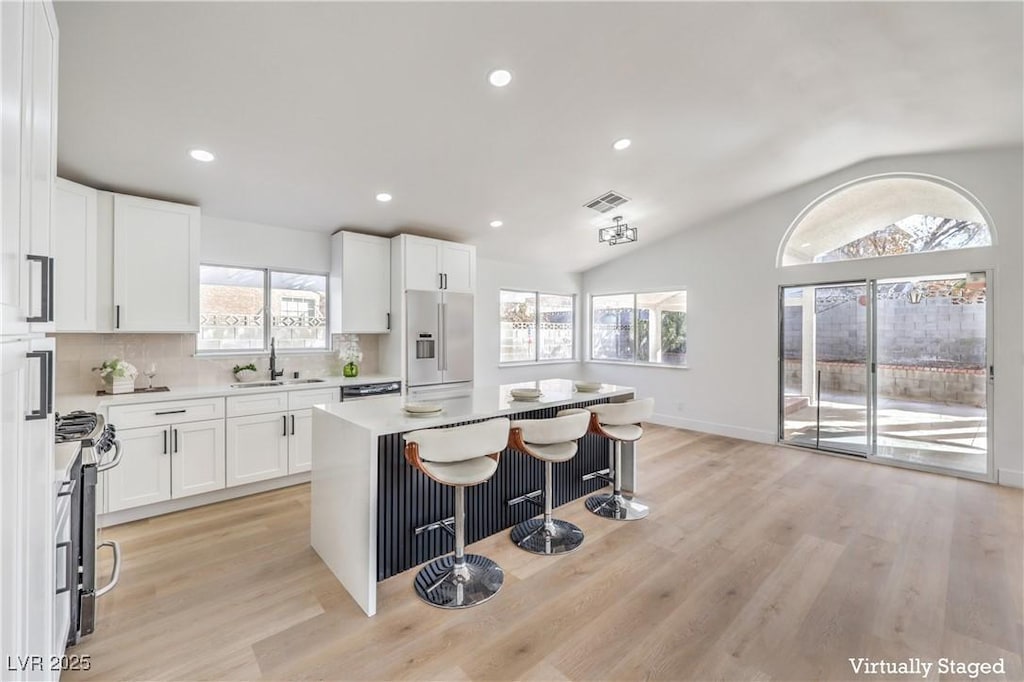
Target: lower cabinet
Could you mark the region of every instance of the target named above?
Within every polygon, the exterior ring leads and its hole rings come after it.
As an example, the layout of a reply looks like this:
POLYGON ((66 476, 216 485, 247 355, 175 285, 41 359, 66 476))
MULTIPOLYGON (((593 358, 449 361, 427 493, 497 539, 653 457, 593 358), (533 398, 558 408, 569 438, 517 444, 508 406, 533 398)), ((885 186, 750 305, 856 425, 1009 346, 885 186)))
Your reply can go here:
POLYGON ((312 450, 312 408, 295 411, 227 418, 227 467, 226 486, 234 486, 311 470, 312 450))
POLYGON ((310 470, 312 459, 312 409, 293 411, 290 415, 291 424, 289 446, 288 474, 292 474, 310 470))
POLYGON ((282 476, 288 475, 288 441, 290 426, 287 413, 271 413, 227 418, 226 485, 230 487, 282 476))
POLYGON ((121 429, 117 432, 125 454, 120 464, 107 472, 107 511, 112 512, 225 488, 224 455, 224 419, 209 420, 163 426, 121 429))
POLYGON ((172 499, 223 489, 225 485, 225 425, 222 419, 180 424, 172 427, 171 494, 172 499))

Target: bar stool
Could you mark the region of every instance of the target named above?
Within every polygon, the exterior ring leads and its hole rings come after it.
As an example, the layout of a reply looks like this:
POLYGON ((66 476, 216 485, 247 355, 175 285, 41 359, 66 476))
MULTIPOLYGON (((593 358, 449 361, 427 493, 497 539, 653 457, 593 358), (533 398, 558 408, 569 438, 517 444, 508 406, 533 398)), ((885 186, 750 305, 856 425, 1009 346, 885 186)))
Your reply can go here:
POLYGON ((612 494, 598 494, 588 497, 585 503, 588 510, 601 517, 619 520, 636 520, 645 518, 649 513, 649 507, 628 496, 623 495, 621 491, 621 451, 623 442, 634 442, 639 440, 644 433, 640 422, 653 416, 654 402, 652 398, 615 403, 610 403, 594 405, 588 408, 591 412, 590 431, 610 440, 613 451, 612 494))
MULTIPOLYGON (((576 525, 566 521, 552 518, 553 495, 552 491, 553 463, 568 461, 576 455, 578 449, 577 440, 586 434, 590 418, 589 412, 580 408, 560 411, 555 418, 512 421, 508 444, 509 447, 544 462, 544 489, 543 518, 526 520, 513 527, 510 535, 513 542, 522 549, 537 554, 552 555, 570 552, 579 548, 584 539, 583 531, 576 525)), ((534 502, 531 496, 526 501, 534 502)))
POLYGON ((433 560, 421 569, 415 579, 415 589, 420 598, 432 605, 443 608, 464 608, 485 602, 499 591, 503 583, 503 570, 493 561, 483 556, 465 553, 465 488, 482 483, 491 478, 497 469, 500 453, 508 443, 509 419, 501 418, 480 423, 448 428, 418 430, 405 434, 405 458, 411 465, 433 480, 444 485, 454 487, 455 506, 454 527, 455 548, 452 554, 433 560))

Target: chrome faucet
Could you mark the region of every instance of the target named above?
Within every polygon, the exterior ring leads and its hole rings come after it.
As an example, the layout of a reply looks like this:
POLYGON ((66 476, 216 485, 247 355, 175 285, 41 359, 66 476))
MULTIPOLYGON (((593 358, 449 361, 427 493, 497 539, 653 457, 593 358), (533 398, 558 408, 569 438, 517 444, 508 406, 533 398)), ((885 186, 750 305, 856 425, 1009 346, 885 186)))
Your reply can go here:
POLYGON ((279 370, 276 365, 276 359, 275 340, 272 336, 270 348, 270 364, 269 368, 270 372, 270 379, 275 380, 279 377, 283 376, 284 372, 283 369, 279 370))

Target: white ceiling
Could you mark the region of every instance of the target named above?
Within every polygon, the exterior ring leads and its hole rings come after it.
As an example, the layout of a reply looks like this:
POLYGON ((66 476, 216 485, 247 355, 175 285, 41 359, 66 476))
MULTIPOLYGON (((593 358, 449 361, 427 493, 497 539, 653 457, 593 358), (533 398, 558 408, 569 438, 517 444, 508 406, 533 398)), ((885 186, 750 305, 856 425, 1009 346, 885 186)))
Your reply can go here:
POLYGON ((393 234, 404 229, 478 244, 482 255, 577 271, 639 247, 598 245, 596 226, 612 222, 581 204, 611 188, 633 199, 620 212, 639 229, 639 246, 725 210, 870 157, 1022 142, 1022 7, 1020 3, 317 3, 61 3, 57 7, 61 38, 59 169, 61 175, 103 188, 198 203, 208 215, 327 232, 343 227, 393 234), (496 67, 511 69, 515 80, 503 90, 490 87, 485 75, 496 67), (205 147, 219 156, 212 164, 199 164, 185 155, 191 147, 205 147), (634 140, 631 149, 615 153, 610 144, 623 136, 634 140), (373 199, 380 190, 395 195, 388 205, 373 199), (495 218, 505 222, 499 231, 487 226, 495 218))

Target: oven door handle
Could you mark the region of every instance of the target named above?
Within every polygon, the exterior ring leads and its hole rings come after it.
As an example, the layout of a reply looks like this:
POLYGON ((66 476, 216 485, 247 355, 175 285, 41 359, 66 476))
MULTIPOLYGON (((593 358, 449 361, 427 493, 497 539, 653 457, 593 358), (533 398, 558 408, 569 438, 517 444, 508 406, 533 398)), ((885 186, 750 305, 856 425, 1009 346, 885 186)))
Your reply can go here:
POLYGON ((113 458, 108 462, 98 465, 96 469, 97 472, 103 472, 115 467, 120 463, 122 456, 122 446, 119 440, 115 439, 113 442, 114 452, 113 458))
POLYGON ((111 540, 97 545, 97 549, 105 547, 110 547, 112 551, 114 564, 111 573, 111 577, 107 584, 95 591, 95 597, 98 598, 103 596, 115 587, 119 581, 121 568, 121 553, 119 543, 115 541, 111 540))

